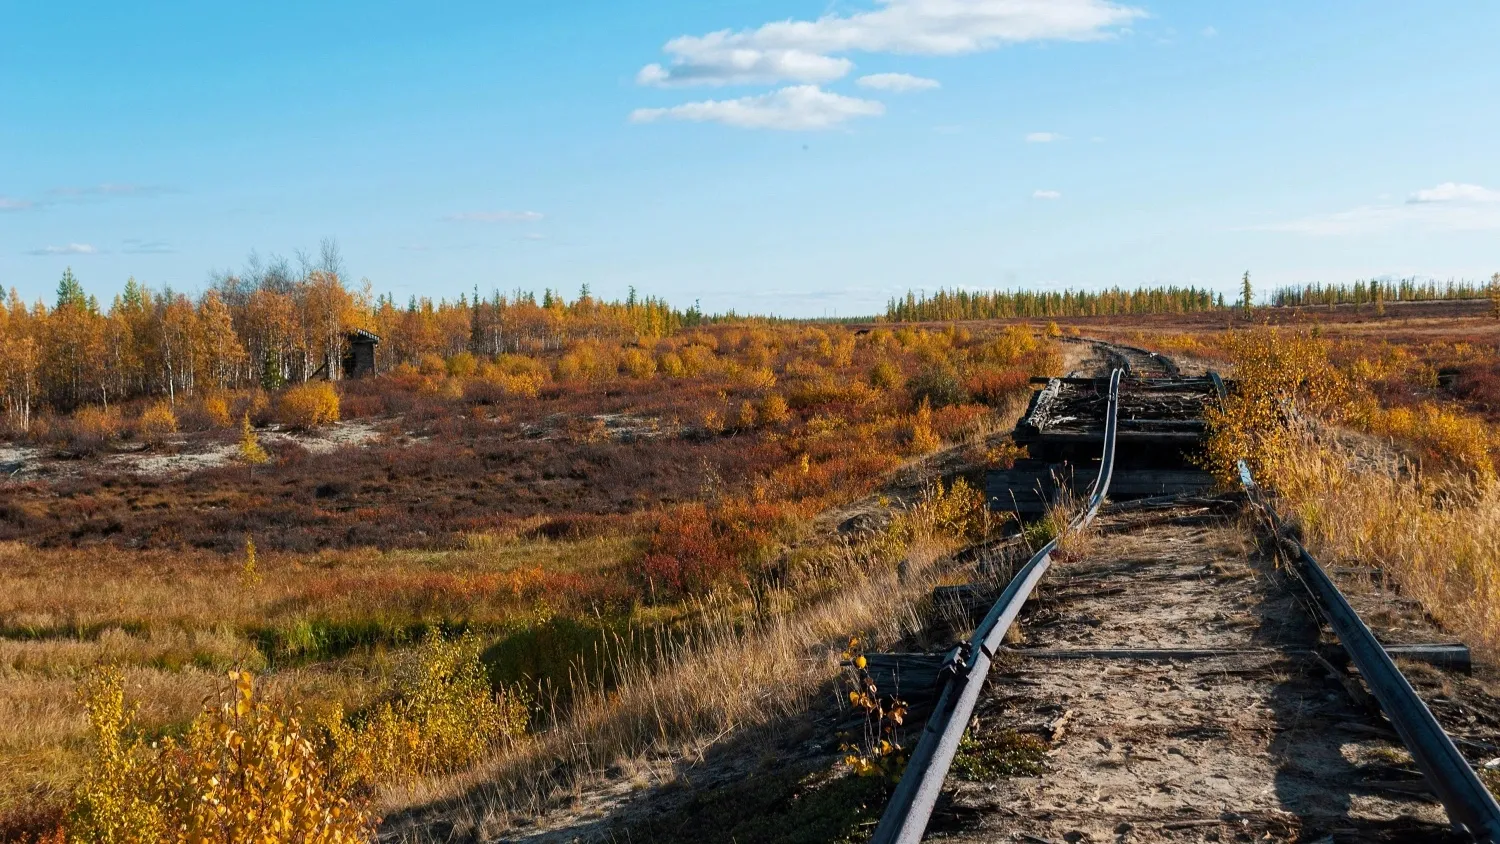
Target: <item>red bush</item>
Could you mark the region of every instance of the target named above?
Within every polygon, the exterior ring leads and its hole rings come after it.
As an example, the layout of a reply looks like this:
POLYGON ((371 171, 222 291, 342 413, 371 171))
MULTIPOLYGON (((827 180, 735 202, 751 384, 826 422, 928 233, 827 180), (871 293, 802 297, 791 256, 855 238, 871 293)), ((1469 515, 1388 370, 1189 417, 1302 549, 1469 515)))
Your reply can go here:
POLYGON ((1011 396, 1030 389, 1029 380, 1030 376, 1026 369, 983 369, 970 373, 966 380, 966 387, 973 400, 992 406, 999 406, 1011 396))

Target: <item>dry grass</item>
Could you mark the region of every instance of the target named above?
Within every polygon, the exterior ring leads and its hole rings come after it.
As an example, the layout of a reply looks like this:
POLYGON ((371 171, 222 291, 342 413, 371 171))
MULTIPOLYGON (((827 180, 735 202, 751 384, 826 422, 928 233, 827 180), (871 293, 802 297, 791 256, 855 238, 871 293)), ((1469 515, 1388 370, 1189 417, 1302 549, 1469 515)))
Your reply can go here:
MULTIPOLYGON (((519 819, 535 817, 580 793, 624 759, 648 766, 651 759, 691 752, 731 732, 762 725, 805 711, 839 673, 839 657, 851 631, 860 631, 869 643, 888 643, 920 626, 932 587, 940 581, 942 568, 934 565, 944 545, 925 537, 911 545, 903 577, 886 564, 868 575, 859 551, 850 548, 846 586, 806 606, 745 630, 734 611, 709 612, 694 638, 668 647, 665 662, 655 667, 640 661, 623 660, 617 665, 618 685, 610 691, 592 683, 571 714, 551 730, 460 777, 429 783, 425 788, 388 796, 394 805, 427 805, 460 833, 494 836, 519 819)), ((413 822, 392 828, 403 841, 431 841, 421 823, 424 813, 418 811, 413 822)))
POLYGON ((1369 461, 1341 446, 1308 439, 1300 460, 1290 462, 1277 480, 1277 489, 1295 513, 1312 551, 1323 561, 1376 566, 1406 594, 1419 601, 1430 614, 1490 662, 1500 655, 1500 485, 1483 476, 1451 475, 1428 479, 1410 472, 1370 468, 1369 461))

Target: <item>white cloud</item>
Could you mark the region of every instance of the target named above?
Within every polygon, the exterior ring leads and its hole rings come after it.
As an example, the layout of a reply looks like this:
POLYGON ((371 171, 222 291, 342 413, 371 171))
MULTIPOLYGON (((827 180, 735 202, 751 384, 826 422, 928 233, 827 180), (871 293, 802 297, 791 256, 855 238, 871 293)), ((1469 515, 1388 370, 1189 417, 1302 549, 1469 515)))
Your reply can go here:
MULTIPOLYGON (((714 36, 705 36, 701 44, 683 47, 678 59, 670 69, 654 63, 646 66, 637 75, 637 84, 654 86, 774 84, 785 81, 820 83, 842 78, 850 72, 854 63, 847 59, 830 57, 798 50, 721 49, 714 41, 714 36)), ((668 51, 682 38, 668 44, 668 51)))
POLYGON ((1110 37, 1121 27, 1146 14, 1141 10, 1105 0, 877 0, 878 8, 846 15, 827 14, 813 21, 788 20, 769 23, 752 30, 723 30, 700 36, 682 36, 671 40, 662 48, 671 57, 668 63, 647 65, 636 78, 645 85, 774 83, 780 81, 820 83, 843 77, 852 69, 852 62, 834 55, 855 52, 931 55, 956 55, 993 49, 1006 44, 1050 40, 1086 41, 1110 37))
POLYGON ((176 251, 169 243, 159 240, 127 239, 124 243, 123 252, 127 254, 170 254, 176 251))
POLYGON ((939 81, 903 73, 879 73, 860 77, 856 82, 859 87, 900 93, 935 89, 941 87, 939 81))
POLYGON ((1201 35, 1206 38, 1210 38, 1215 37, 1218 33, 1217 29, 1214 26, 1210 25, 1205 27, 1201 31, 1201 35))
POLYGON ((1478 185, 1447 182, 1434 187, 1417 191, 1408 199, 1408 203, 1416 204, 1423 203, 1467 202, 1476 203, 1489 203, 1500 202, 1500 191, 1491 190, 1478 185))
POLYGON ((33 202, 26 200, 14 199, 6 197, 0 196, 0 211, 26 210, 33 207, 33 202))
POLYGON ((1048 143, 1065 140, 1065 136, 1052 132, 1032 132, 1025 136, 1026 143, 1048 143))
POLYGON ((1479 231, 1500 230, 1500 192, 1475 185, 1450 182, 1414 192, 1405 203, 1398 204, 1386 203, 1361 206, 1349 210, 1315 215, 1283 222, 1250 227, 1251 230, 1295 233, 1310 236, 1349 236, 1386 233, 1400 230, 1441 231, 1479 231))
POLYGON ((668 108, 639 108, 630 115, 631 122, 646 123, 664 119, 699 122, 716 122, 736 127, 796 131, 829 129, 855 117, 880 116, 886 108, 879 102, 849 97, 825 91, 813 84, 783 88, 775 92, 729 100, 713 100, 688 103, 668 108))
POLYGON ((538 221, 544 218, 543 213, 532 211, 493 211, 489 212, 464 212, 447 215, 444 219, 451 222, 474 222, 497 223, 528 222, 538 221))
POLYGON ((38 255, 89 255, 98 253, 98 249, 90 244, 71 243, 64 246, 55 246, 51 245, 32 250, 27 254, 38 255))
POLYGON ((1032 195, 1033 199, 1048 200, 1057 200, 1063 196, 1059 191, 1040 189, 1035 191, 1032 195))
POLYGON ((526 233, 521 236, 521 239, 529 241, 538 241, 545 240, 546 236, 543 234, 537 233, 526 233))

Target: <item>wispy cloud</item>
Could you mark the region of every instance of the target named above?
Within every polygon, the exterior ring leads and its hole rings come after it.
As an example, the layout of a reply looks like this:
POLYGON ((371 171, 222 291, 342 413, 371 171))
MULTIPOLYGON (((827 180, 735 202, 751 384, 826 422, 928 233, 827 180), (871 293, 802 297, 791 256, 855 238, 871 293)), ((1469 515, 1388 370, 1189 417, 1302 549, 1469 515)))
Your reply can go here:
POLYGON ((116 197, 140 197, 160 195, 171 191, 162 186, 125 183, 104 183, 96 185, 81 187, 60 187, 49 190, 48 195, 60 198, 116 197))
POLYGON ((858 86, 869 89, 899 93, 930 90, 941 87, 940 83, 936 80, 903 73, 882 73, 862 76, 855 82, 858 86))
POLYGON ((1027 143, 1050 143, 1065 140, 1065 136, 1054 132, 1030 132, 1024 138, 1027 143))
POLYGON ((1061 192, 1054 190, 1044 189, 1040 189, 1033 192, 1032 198, 1042 200, 1059 200, 1062 196, 1061 192))
POLYGON ((689 103, 668 108, 638 109, 629 116, 633 123, 649 123, 664 119, 697 122, 716 122, 735 127, 792 131, 826 130, 837 126, 853 118, 878 116, 884 113, 885 107, 879 102, 845 96, 825 91, 814 84, 784 88, 771 93, 728 100, 713 100, 689 103))
POLYGON ((1500 192, 1472 184, 1448 182, 1429 188, 1416 191, 1407 200, 1408 204, 1441 203, 1500 203, 1500 192))
POLYGON ((177 251, 165 241, 158 240, 126 239, 122 249, 125 254, 171 254, 177 251))
POLYGON ((1215 37, 1218 33, 1217 29, 1214 26, 1210 25, 1205 27, 1201 31, 1201 35, 1206 38, 1210 38, 1215 37))
POLYGON ((1108 38, 1133 20, 1146 16, 1144 11, 1105 0, 879 0, 877 9, 846 14, 828 14, 811 21, 785 20, 742 31, 723 30, 700 36, 687 35, 672 39, 664 47, 668 62, 648 65, 637 74, 637 82, 647 85, 680 85, 771 84, 784 81, 821 84, 848 75, 854 63, 840 55, 858 52, 928 55, 956 55, 987 50, 1014 43, 1056 40, 1081 41, 1108 38))
POLYGON ((454 222, 512 223, 533 222, 543 219, 545 215, 535 211, 507 211, 465 212, 450 214, 443 218, 447 221, 454 222))
POLYGON ((521 240, 532 241, 541 241, 546 239, 546 235, 539 233, 532 232, 521 235, 521 240))
POLYGON ((1310 236, 1352 236, 1384 233, 1401 230, 1440 231, 1477 231, 1500 230, 1500 192, 1477 185, 1450 182, 1413 192, 1405 202, 1366 205, 1343 211, 1314 215, 1282 222, 1246 227, 1250 230, 1294 233, 1310 236))
POLYGON ((78 243, 71 243, 63 246, 57 246, 51 245, 32 250, 28 250, 27 254, 44 256, 53 255, 87 255, 98 254, 99 250, 94 245, 78 243))
POLYGON ((26 210, 34 207, 34 203, 28 200, 24 200, 0 196, 0 211, 13 211, 26 210))

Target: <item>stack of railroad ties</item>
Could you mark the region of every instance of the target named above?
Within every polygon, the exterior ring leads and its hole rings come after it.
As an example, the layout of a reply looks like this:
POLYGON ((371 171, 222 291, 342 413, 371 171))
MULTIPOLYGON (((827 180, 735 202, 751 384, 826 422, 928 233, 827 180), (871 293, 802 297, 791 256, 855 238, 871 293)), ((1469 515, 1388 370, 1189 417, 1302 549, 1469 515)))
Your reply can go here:
MULTIPOLYGON (((1107 497, 1143 497, 1201 492, 1212 486, 1211 478, 1190 467, 1190 455, 1203 436, 1202 409, 1207 402, 1223 400, 1226 387, 1217 374, 1187 379, 1170 370, 1167 378, 1130 379, 1122 391, 1123 367, 1106 378, 1046 379, 1016 431, 1016 442, 1028 445, 1030 461, 1007 472, 992 473, 987 489, 993 504, 1024 516, 1041 514, 1060 488, 1071 486, 1086 502, 1062 532, 1079 529, 1093 520, 1107 497), (1086 462, 1093 453, 1101 455, 1096 468, 1086 462)), ((1500 844, 1500 807, 1368 627, 1362 621, 1319 563, 1283 529, 1271 502, 1241 462, 1242 488, 1272 527, 1289 562, 1448 813, 1455 828, 1480 842, 1500 844)), ((1059 540, 1053 539, 1020 568, 969 639, 949 652, 934 677, 937 702, 872 838, 873 844, 916 844, 921 840, 996 653, 1028 598, 1049 568, 1059 540)))

